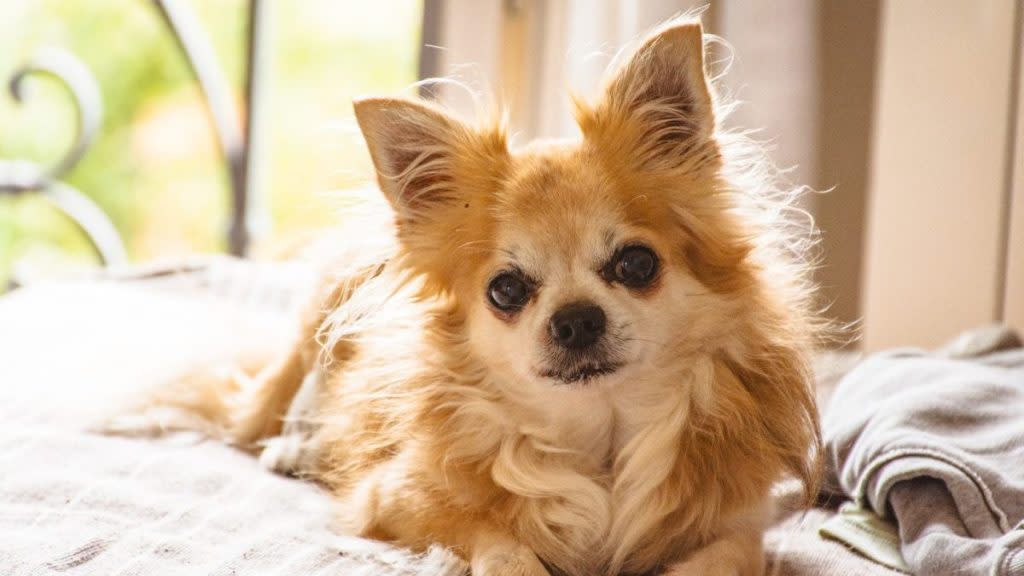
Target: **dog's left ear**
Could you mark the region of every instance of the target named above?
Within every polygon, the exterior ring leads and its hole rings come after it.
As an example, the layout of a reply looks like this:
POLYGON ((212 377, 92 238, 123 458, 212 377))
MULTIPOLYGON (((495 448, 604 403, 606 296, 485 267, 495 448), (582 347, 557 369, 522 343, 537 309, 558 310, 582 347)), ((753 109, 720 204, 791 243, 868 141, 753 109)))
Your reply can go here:
POLYGON ((699 21, 690 20, 680 21, 670 22, 655 30, 625 62, 612 72, 594 109, 582 112, 579 119, 583 133, 593 138, 604 139, 606 146, 631 146, 632 150, 615 151, 660 166, 678 164, 679 158, 711 139, 715 128, 713 101, 704 68, 703 29, 699 21))

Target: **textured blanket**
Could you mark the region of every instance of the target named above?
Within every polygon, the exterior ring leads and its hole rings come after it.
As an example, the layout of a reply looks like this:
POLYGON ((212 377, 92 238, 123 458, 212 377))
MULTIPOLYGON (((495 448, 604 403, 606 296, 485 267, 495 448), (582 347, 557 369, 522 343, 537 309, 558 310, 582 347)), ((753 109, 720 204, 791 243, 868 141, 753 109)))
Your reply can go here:
MULTIPOLYGON (((286 266, 249 264, 220 259, 200 264, 138 272, 117 280, 32 289, 0 298, 0 575, 234 575, 445 576, 463 573, 464 565, 447 552, 435 549, 422 557, 378 542, 343 536, 333 529, 333 519, 344 514, 319 487, 311 483, 275 475, 261 468, 254 457, 193 434, 177 434, 155 439, 118 438, 83 431, 82 423, 107 408, 110 391, 135 392, 199 358, 214 358, 238 346, 258 355, 281 345, 293 286, 302 275, 286 266)), ((767 534, 768 575, 897 574, 818 536, 818 528, 835 513, 824 506, 807 512, 780 513, 778 524, 767 534)), ((779 490, 780 505, 784 511, 797 496, 796 485, 782 485, 779 490)))

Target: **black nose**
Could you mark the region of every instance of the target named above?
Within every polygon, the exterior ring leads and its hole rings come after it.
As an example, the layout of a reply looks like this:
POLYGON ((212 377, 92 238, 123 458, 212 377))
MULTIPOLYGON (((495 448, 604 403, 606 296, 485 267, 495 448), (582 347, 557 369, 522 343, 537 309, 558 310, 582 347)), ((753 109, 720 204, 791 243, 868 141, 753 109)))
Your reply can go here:
POLYGON ((601 308, 591 303, 572 303, 559 310, 550 318, 550 331, 552 339, 561 346, 571 349, 578 349, 587 347, 593 344, 604 334, 606 325, 606 316, 601 308))

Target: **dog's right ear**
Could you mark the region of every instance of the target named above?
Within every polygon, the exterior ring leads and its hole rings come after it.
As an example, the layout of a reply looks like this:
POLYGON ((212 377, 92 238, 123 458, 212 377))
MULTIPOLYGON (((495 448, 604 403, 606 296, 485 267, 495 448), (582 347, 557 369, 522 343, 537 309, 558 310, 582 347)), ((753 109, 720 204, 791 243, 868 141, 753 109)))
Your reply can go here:
POLYGON ((441 110, 425 103, 396 98, 367 98, 354 101, 355 115, 369 148, 381 190, 401 220, 419 216, 426 217, 431 208, 456 200, 454 177, 458 142, 465 139, 469 130, 457 120, 441 110))
POLYGON ((468 237, 466 219, 489 201, 503 173, 508 154, 504 130, 499 126, 490 130, 475 130, 435 105, 420 101, 397 98, 367 98, 354 101, 355 115, 369 148, 381 190, 395 212, 399 240, 410 254, 415 255, 415 265, 444 281, 450 280, 447 270, 459 247, 474 239, 468 237))

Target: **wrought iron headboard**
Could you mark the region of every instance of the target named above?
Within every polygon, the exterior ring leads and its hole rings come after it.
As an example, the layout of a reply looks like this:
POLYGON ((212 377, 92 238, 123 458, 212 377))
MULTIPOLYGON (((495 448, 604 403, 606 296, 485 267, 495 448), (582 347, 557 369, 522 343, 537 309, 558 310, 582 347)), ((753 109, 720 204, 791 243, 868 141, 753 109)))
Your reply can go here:
MULTIPOLYGON (((262 86, 265 74, 266 33, 271 0, 247 0, 245 7, 248 21, 246 40, 244 115, 238 113, 228 82, 219 66, 210 41, 190 7, 182 0, 151 0, 173 35, 201 89, 216 134, 218 146, 227 168, 230 193, 230 226, 226 232, 229 251, 236 255, 245 255, 255 230, 261 226, 255 169, 259 164, 258 151, 262 136, 258 120, 262 115, 262 86)), ((23 102, 25 81, 31 75, 48 75, 58 80, 68 89, 77 110, 77 135, 71 147, 57 163, 48 167, 26 160, 0 160, 0 195, 38 194, 48 199, 84 232, 104 264, 119 264, 126 261, 126 252, 119 234, 109 218, 89 197, 61 180, 86 153, 102 122, 102 101, 96 81, 84 64, 68 52, 52 49, 41 52, 15 72, 9 83, 10 92, 17 102, 23 102)))

